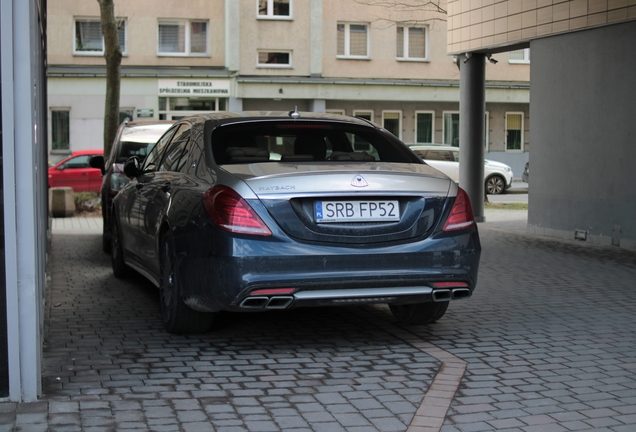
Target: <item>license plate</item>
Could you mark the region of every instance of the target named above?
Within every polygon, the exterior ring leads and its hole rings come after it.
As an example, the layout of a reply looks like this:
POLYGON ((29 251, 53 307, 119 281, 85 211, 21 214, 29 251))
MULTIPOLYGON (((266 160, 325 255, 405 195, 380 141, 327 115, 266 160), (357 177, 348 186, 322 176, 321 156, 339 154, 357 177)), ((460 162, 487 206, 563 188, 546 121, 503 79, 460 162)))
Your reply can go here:
POLYGON ((340 222, 362 222, 385 221, 400 221, 399 208, 398 200, 374 200, 372 201, 315 201, 315 215, 317 223, 340 222))

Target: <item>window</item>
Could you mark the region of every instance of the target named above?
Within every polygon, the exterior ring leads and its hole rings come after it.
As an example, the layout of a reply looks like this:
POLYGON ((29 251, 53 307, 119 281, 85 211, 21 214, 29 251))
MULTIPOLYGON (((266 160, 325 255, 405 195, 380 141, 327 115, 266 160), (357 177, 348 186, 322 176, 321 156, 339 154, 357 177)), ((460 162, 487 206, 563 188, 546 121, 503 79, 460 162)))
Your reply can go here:
POLYGON ((382 111, 383 127, 397 137, 401 139, 401 127, 402 111, 382 111))
POLYGON ((180 127, 161 162, 158 171, 167 171, 180 172, 184 168, 188 158, 188 150, 190 139, 190 134, 191 130, 189 125, 184 124, 180 127))
POLYGON ((396 46, 398 60, 411 60, 422 61, 427 59, 426 28, 408 27, 397 26, 397 48, 396 46))
POLYGON ((524 113, 506 113, 506 128, 505 132, 506 146, 506 151, 519 152, 523 151, 523 121, 524 113))
MULTIPOLYGON (((455 147, 459 147, 459 112, 444 112, 443 117, 443 144, 451 145, 455 147)), ((484 123, 484 147, 487 151, 488 147, 489 116, 489 112, 485 112, 484 123)))
POLYGON ((509 63, 526 64, 530 63, 530 48, 515 50, 509 52, 509 63))
POLYGON ((459 112, 445 112, 443 115, 443 144, 451 145, 455 147, 459 147, 459 112))
POLYGON ((204 56, 208 54, 208 21, 182 20, 176 20, 174 21, 160 21, 158 27, 158 55, 169 55, 204 56))
POLYGON ((371 110, 354 110, 353 112, 353 116, 365 119, 371 122, 373 122, 374 116, 374 112, 371 110))
POLYGON ((434 111, 416 111, 415 114, 416 119, 415 124, 415 135, 417 143, 434 143, 434 111))
POLYGON ((271 67, 288 68, 292 66, 291 61, 291 52, 280 52, 262 51, 258 51, 258 67, 271 67))
POLYGON ((341 58, 368 58, 368 24, 363 24, 337 23, 337 56, 341 58))
MULTIPOLYGON (((104 55, 104 43, 102 33, 101 21, 98 17, 91 19, 75 19, 75 44, 73 53, 77 55, 104 55)), ((122 54, 126 54, 126 20, 118 20, 118 40, 122 54)))
POLYGON ((291 18, 291 0, 257 0, 258 14, 258 18, 283 19, 287 19, 291 18))
POLYGON ((70 110, 51 110, 51 150, 70 150, 70 110))
POLYGON ((177 97, 159 97, 159 119, 164 120, 168 119, 177 120, 186 116, 194 114, 199 111, 226 111, 228 98, 199 98, 177 97))

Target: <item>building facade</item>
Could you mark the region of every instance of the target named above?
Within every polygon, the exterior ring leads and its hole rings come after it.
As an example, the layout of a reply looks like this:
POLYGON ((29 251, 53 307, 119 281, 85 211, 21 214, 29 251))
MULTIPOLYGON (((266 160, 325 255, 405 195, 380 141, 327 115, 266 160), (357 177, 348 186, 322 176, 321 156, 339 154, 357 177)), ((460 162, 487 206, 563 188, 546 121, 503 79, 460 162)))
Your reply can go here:
MULTIPOLYGON (((405 7, 403 2, 380 6, 368 0, 164 0, 159 8, 153 0, 126 1, 115 0, 115 13, 120 22, 119 35, 122 53, 121 119, 176 119, 198 111, 231 110, 292 110, 327 112, 365 117, 391 131, 406 143, 431 142, 459 145, 459 71, 455 59, 446 52, 447 12, 405 7)), ((103 147, 102 137, 105 84, 105 71, 98 3, 66 0, 48 0, 48 62, 49 154, 103 147)), ((488 64, 486 74, 486 108, 484 142, 486 157, 511 164, 516 177, 520 177, 530 149, 529 90, 529 52, 522 50, 495 56, 496 64, 488 64)))
POLYGON ((460 57, 495 56, 501 52, 529 48, 532 52, 531 74, 532 78, 530 114, 533 120, 533 143, 529 192, 528 233, 591 242, 595 244, 636 250, 636 190, 633 185, 633 166, 636 161, 636 127, 633 122, 634 104, 636 97, 636 59, 629 54, 636 38, 636 2, 604 0, 494 0, 478 2, 467 0, 450 0, 449 4, 448 52, 460 57))

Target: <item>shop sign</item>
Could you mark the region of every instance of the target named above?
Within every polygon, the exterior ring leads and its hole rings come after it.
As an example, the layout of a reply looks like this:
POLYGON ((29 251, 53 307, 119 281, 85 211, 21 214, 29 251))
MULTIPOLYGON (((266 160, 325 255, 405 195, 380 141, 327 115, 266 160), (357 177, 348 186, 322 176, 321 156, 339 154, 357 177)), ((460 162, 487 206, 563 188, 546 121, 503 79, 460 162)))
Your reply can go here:
POLYGON ((203 96, 209 96, 218 97, 229 96, 230 92, 230 80, 208 80, 186 79, 160 79, 158 82, 158 94, 161 96, 186 96, 190 97, 203 96))
POLYGON ((137 109, 137 118, 153 118, 154 116, 154 110, 152 109, 137 109))

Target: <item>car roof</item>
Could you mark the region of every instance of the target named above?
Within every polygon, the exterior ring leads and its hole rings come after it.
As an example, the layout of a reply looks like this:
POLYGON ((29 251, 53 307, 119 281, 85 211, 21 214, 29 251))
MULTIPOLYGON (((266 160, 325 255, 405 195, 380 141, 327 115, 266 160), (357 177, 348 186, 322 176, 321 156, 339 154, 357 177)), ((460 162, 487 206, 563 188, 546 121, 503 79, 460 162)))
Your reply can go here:
POLYGON ((103 154, 105 150, 101 149, 94 149, 92 150, 78 150, 74 151, 69 155, 66 156, 75 156, 88 155, 103 154))
POLYGON ((452 150, 459 151, 459 148, 445 144, 421 144, 418 143, 414 144, 407 144, 407 145, 410 149, 423 150, 452 150))
POLYGON ((177 121, 172 120, 168 120, 166 121, 148 121, 128 122, 122 131, 121 138, 122 141, 146 143, 156 142, 170 126, 177 121))
POLYGON ((263 120, 296 120, 331 121, 351 123, 357 124, 363 126, 369 126, 377 128, 378 126, 365 119, 337 114, 310 112, 299 112, 295 111, 260 111, 226 112, 217 112, 198 114, 185 118, 191 121, 195 122, 216 121, 220 124, 225 124, 249 122, 263 120), (298 114, 298 117, 292 116, 292 112, 298 114))

